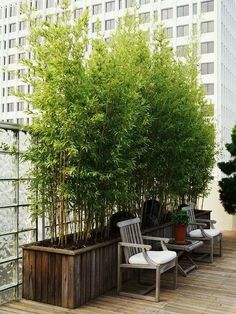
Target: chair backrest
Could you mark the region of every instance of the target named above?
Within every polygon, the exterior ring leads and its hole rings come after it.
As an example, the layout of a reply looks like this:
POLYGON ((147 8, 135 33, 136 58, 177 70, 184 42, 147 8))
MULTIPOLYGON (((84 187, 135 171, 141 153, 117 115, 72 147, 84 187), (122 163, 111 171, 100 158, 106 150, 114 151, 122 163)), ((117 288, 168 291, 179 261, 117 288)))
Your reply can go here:
MULTIPOLYGON (((194 210, 194 205, 188 205, 190 206, 182 207, 182 210, 187 212, 189 219, 189 223, 196 223, 196 220, 194 210)), ((199 227, 192 225, 188 225, 187 230, 188 233, 193 230, 197 229, 199 227)))
MULTIPOLYGON (((141 235, 140 224, 140 219, 138 218, 133 218, 135 219, 131 219, 123 221, 117 223, 117 225, 120 229, 120 233, 122 242, 138 244, 143 244, 142 233, 141 235)), ((131 256, 136 254, 142 252, 142 249, 138 248, 129 247, 125 247, 124 250, 125 257, 126 263, 128 263, 131 256)))

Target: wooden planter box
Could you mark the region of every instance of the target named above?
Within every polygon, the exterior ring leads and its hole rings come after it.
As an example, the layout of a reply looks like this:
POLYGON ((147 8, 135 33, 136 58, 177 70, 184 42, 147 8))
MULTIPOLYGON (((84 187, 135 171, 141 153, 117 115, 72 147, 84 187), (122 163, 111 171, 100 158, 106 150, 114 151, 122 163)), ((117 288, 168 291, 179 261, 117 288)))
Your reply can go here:
POLYGON ((75 308, 100 295, 116 286, 117 245, 117 238, 116 240, 108 241, 101 244, 94 245, 90 247, 77 250, 68 250, 51 248, 29 245, 23 247, 23 272, 22 295, 23 298, 68 308, 75 308))
MULTIPOLYGON (((76 308, 84 304, 90 300, 116 287, 117 281, 117 244, 120 239, 115 239, 78 250, 69 250, 50 248, 28 244, 23 247, 23 252, 22 297, 26 299, 59 306, 67 308, 76 308)), ((144 234, 165 237, 172 237, 172 223, 168 223, 163 225, 145 230, 144 234)), ((210 219, 210 211, 202 211, 196 217, 210 219)), ((127 273, 125 279, 131 278, 133 272, 127 273)))

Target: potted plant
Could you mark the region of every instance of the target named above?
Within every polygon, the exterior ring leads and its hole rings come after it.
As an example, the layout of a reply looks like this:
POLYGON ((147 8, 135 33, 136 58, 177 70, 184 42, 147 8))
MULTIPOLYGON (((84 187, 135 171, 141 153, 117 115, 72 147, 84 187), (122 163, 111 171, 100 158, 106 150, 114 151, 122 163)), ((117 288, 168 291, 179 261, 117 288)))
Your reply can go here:
POLYGON ((186 237, 187 225, 189 221, 189 218, 187 212, 182 210, 177 210, 172 213, 171 219, 174 224, 174 234, 175 242, 178 244, 185 244, 186 242, 186 237))

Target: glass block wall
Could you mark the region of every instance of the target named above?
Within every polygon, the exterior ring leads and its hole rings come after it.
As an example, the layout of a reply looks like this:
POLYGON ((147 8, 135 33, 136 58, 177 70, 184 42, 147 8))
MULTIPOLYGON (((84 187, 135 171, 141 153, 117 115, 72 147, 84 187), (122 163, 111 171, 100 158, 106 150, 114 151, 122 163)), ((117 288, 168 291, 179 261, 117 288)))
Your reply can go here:
POLYGON ((27 170, 29 165, 23 162, 21 158, 21 154, 27 147, 29 138, 27 134, 20 130, 19 126, 5 123, 0 123, 0 304, 21 296, 21 284, 22 254, 21 245, 35 241, 37 237, 37 223, 31 221, 30 215, 28 211, 29 205, 27 198, 27 184, 30 180, 27 177, 27 170))

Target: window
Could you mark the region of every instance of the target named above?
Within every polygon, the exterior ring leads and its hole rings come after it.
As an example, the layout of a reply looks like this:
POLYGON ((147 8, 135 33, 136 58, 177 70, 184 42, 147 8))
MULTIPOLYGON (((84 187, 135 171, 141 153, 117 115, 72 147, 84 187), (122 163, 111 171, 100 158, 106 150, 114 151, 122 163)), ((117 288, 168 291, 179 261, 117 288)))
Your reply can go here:
POLYGON ((25 46, 26 44, 26 37, 19 37, 19 46, 25 46))
POLYGON ((150 2, 150 0, 139 0, 139 4, 142 5, 151 3, 150 2))
POLYGON ((210 12, 214 11, 214 0, 208 0, 210 1, 205 1, 201 3, 201 12, 203 13, 210 12))
POLYGON ((22 52, 24 53, 19 53, 18 55, 18 59, 19 61, 26 57, 26 53, 22 52))
POLYGON ((93 14, 94 15, 102 13, 102 4, 95 4, 97 5, 93 5, 93 10, 92 8, 93 14))
POLYGON ((115 28, 115 20, 113 19, 109 19, 111 20, 106 20, 105 23, 105 30, 111 30, 115 28))
POLYGON ((19 93, 25 93, 25 85, 19 85, 17 88, 19 93))
POLYGON ((16 39, 10 39, 9 42, 9 48, 14 48, 16 45, 16 39))
POLYGON ((214 21, 205 21, 207 22, 202 22, 201 25, 201 33, 205 33, 214 32, 214 21))
POLYGON ((9 24, 9 32, 11 33, 16 31, 16 23, 13 23, 9 24))
POLYGON ((16 4, 15 3, 14 5, 12 5, 10 6, 9 15, 11 17, 16 16, 17 12, 16 8, 17 9, 16 4))
POLYGON ((214 42, 212 41, 210 42, 205 42, 201 43, 201 54, 214 53, 214 42))
POLYGON ((7 119, 6 122, 11 123, 15 122, 14 121, 13 119, 7 119))
POLYGON ((35 6, 37 10, 41 10, 43 7, 43 0, 36 0, 35 5, 35 6))
POLYGON ((106 2, 105 7, 106 12, 110 12, 115 10, 115 1, 108 1, 110 2, 106 2))
POLYGON ((12 80, 15 79, 15 71, 8 71, 8 80, 12 80))
POLYGON ((150 21, 150 12, 146 12, 144 13, 140 13, 139 16, 140 23, 149 23, 150 21))
POLYGON ((165 8, 167 9, 162 9, 161 12, 161 18, 162 20, 169 19, 173 18, 173 8, 165 8))
POLYGON ((177 26, 177 37, 179 37, 188 36, 189 34, 189 25, 180 25, 182 26, 177 26))
POLYGON ((75 9, 74 12, 74 17, 75 19, 81 17, 83 12, 83 8, 77 8, 79 9, 75 9))
POLYGON ((19 30, 21 31, 26 29, 27 27, 27 22, 26 21, 23 21, 19 22, 19 30))
POLYGON ((181 46, 177 46, 176 49, 176 53, 178 57, 186 57, 187 49, 188 46, 186 45, 179 45, 181 46))
POLYGON ((8 58, 8 64, 14 64, 16 60, 15 57, 15 55, 9 55, 8 58))
POLYGON ((101 31, 101 22, 99 21, 95 21, 97 22, 92 23, 92 31, 93 33, 99 31, 97 32, 101 31))
POLYGON ((14 87, 12 86, 13 87, 8 87, 7 90, 7 96, 11 96, 12 95, 14 91, 14 87))
POLYGON ((177 17, 179 17, 188 16, 189 14, 189 5, 185 5, 181 6, 178 6, 177 9, 177 17))
POLYGON ((4 102, 2 105, 2 112, 4 112, 4 102))
POLYGON ((23 124, 24 122, 24 118, 17 118, 16 121, 17 124, 23 124))
POLYGON ((192 26, 192 32, 194 35, 197 34, 198 30, 197 25, 197 23, 193 23, 192 26))
POLYGON ((24 109, 24 102, 17 102, 17 111, 23 111, 24 109))
POLYGON ((193 3, 193 15, 196 15, 197 13, 197 3, 193 3))
POLYGON ((122 0, 119 0, 119 10, 122 9, 122 0))
POLYGON ((18 77, 20 78, 24 77, 22 76, 26 74, 26 69, 20 69, 16 72, 18 73, 18 77))
POLYGON ((210 83, 202 85, 204 86, 206 95, 214 95, 214 83, 210 83))
POLYGON ((201 66, 201 73, 202 75, 213 74, 214 72, 214 62, 211 62, 207 63, 202 63, 201 66))
POLYGON ((135 0, 126 0, 126 8, 134 6, 136 2, 135 0))
POLYGON ((14 110, 14 103, 7 103, 7 112, 13 112, 14 110))
POLYGON ((167 27, 166 29, 165 27, 166 36, 169 38, 173 38, 173 27, 167 27))
POLYGON ((49 8, 54 7, 54 0, 46 0, 46 8, 49 8))
POLYGON ((158 11, 156 9, 153 13, 153 17, 155 21, 158 19, 158 11))

